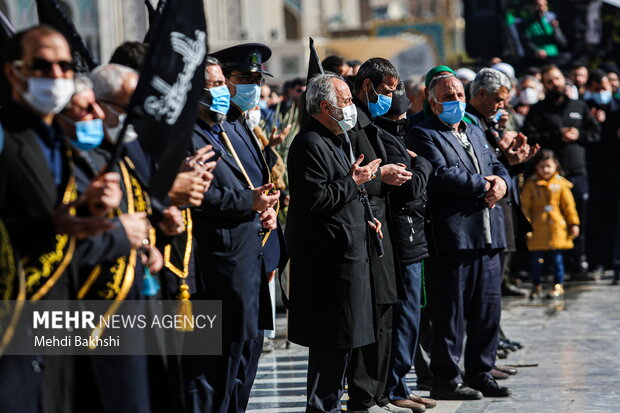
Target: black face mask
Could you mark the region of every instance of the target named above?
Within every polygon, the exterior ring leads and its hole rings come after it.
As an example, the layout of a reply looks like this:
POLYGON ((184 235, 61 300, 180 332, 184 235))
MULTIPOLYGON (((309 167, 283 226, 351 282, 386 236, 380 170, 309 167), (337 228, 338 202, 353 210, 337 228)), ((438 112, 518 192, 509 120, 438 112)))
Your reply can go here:
POLYGON ((405 136, 406 132, 407 118, 397 120, 393 120, 382 117, 378 117, 374 119, 374 120, 377 125, 384 129, 393 135, 398 136, 405 136))

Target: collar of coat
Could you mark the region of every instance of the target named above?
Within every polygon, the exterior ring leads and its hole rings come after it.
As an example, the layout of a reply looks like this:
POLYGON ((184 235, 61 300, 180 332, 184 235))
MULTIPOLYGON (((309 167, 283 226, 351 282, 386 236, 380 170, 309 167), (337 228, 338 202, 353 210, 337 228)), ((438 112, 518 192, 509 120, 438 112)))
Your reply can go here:
POLYGON ((547 180, 543 179, 536 173, 530 178, 535 181, 537 186, 547 187, 553 184, 558 184, 565 185, 569 188, 573 187, 572 183, 562 176, 556 171, 551 178, 547 180))
POLYGON ((361 128, 365 128, 372 123, 371 116, 366 104, 356 97, 358 96, 353 96, 353 103, 355 104, 357 112, 357 122, 361 128))
POLYGON ((231 104, 228 111, 226 116, 227 120, 228 121, 232 123, 233 122, 240 118, 243 113, 238 107, 231 103, 231 104))
POLYGON ((324 125, 322 123, 312 116, 310 116, 309 120, 306 127, 308 129, 317 132, 321 136, 328 138, 334 142, 338 147, 342 147, 342 144, 344 140, 344 134, 337 135, 332 132, 324 125))

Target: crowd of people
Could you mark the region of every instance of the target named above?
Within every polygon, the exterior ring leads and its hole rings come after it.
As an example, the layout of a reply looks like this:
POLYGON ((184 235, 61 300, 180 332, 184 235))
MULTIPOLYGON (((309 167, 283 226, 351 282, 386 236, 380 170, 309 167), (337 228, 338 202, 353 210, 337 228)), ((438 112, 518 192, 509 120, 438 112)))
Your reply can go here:
MULTIPOLYGON (((422 412, 444 401, 511 396, 510 388, 497 383, 517 371, 497 364, 497 358, 522 345, 505 337, 500 327, 501 295, 528 295, 532 300, 563 299, 565 280, 592 281, 612 269, 614 285, 620 278, 619 172, 620 128, 620 71, 614 63, 565 62, 547 42, 557 41, 555 20, 529 21, 525 32, 537 60, 515 67, 496 57, 482 67, 435 66, 425 74, 404 80, 390 60, 378 57, 362 62, 331 55, 323 60, 321 71, 274 86, 264 66, 272 54, 268 45, 248 42, 207 55, 203 89, 187 155, 166 196, 159 200, 148 194, 156 166, 132 125, 125 122, 149 45, 133 41, 120 45, 109 62, 88 73, 77 73, 66 38, 51 27, 36 26, 17 33, 11 40, 3 69, 11 94, 2 100, 0 123, 0 290, 4 300, 222 300, 223 324, 222 355, 132 356, 1 356, 0 361, 0 412, 245 412, 262 353, 275 336, 277 276, 289 275, 281 292, 288 314, 287 340, 309 348, 306 413, 340 412, 343 393, 348 388, 347 412, 422 412), (415 364, 418 389, 430 390, 430 399, 416 395, 405 378, 415 364), (119 135, 124 135, 118 163, 109 165, 117 155, 119 135), (552 287, 545 293, 542 282, 552 273, 552 287), (531 281, 530 293, 514 284, 531 281)), ((537 1, 543 17, 545 1, 537 1)))

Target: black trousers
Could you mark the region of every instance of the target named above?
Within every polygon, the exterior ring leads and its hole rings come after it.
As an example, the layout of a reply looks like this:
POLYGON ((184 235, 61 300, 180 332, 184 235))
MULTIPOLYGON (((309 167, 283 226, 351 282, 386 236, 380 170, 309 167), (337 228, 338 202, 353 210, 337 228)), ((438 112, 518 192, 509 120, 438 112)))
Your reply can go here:
POLYGON ((576 209, 580 220, 580 235, 573 240, 574 244, 574 248, 565 254, 565 264, 569 272, 579 272, 583 270, 582 264, 586 259, 586 235, 588 231, 587 221, 589 197, 589 188, 588 175, 574 175, 565 177, 573 184, 572 192, 575 202, 576 209))
POLYGON ((348 365, 351 355, 351 349, 344 349, 322 348, 310 347, 308 361, 307 392, 307 402, 306 413, 339 413, 341 410, 341 404, 340 400, 344 393, 345 377, 348 365))
POLYGON ((390 401, 385 395, 385 391, 391 357, 393 322, 393 304, 376 304, 374 315, 375 342, 365 346, 353 349, 347 373, 348 390, 349 398, 347 405, 347 410, 363 410, 375 405, 384 406, 390 401))
POLYGON ((257 337, 241 342, 223 342, 223 352, 222 356, 183 356, 182 362, 186 399, 186 413, 230 413, 245 412, 258 367, 258 362, 262 351, 263 337, 262 330, 257 337))
POLYGON ((490 372, 494 365, 496 356, 501 310, 501 266, 499 253, 482 250, 472 250, 438 255, 431 259, 431 277, 433 285, 432 318, 434 335, 431 356, 431 370, 433 374, 433 388, 451 388, 464 381, 476 385, 491 377, 490 372), (465 373, 461 372, 459 362, 462 356, 465 333, 467 334, 467 343, 464 354, 465 373))

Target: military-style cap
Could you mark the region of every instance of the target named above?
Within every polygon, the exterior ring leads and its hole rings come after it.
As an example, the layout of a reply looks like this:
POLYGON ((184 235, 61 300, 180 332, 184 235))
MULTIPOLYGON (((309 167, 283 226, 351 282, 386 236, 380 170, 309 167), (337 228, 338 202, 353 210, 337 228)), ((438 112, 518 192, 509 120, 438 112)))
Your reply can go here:
POLYGON ((260 43, 248 43, 234 46, 220 50, 210 54, 221 62, 222 67, 231 70, 237 70, 245 72, 255 72, 260 73, 272 77, 274 76, 262 69, 262 64, 268 60, 272 53, 270 48, 264 44, 260 43))

